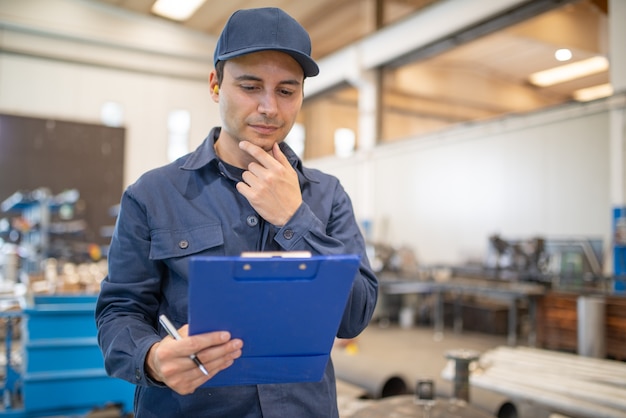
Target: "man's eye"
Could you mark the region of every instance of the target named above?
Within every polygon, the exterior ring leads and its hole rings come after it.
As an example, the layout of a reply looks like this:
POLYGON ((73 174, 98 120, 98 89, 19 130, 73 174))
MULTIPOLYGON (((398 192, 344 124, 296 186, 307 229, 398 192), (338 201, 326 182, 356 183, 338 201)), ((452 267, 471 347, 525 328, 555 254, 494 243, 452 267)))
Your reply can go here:
POLYGON ((279 89, 280 94, 287 96, 293 95, 293 91, 284 89, 280 90, 279 89))

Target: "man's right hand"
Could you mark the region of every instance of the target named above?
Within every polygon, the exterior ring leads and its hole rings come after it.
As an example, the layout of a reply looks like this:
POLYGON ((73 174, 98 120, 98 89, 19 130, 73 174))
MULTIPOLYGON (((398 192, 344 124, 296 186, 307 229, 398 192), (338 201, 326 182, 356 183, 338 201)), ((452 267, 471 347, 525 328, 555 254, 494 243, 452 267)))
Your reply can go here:
POLYGON ((240 339, 231 339, 230 333, 223 331, 188 336, 188 324, 178 330, 182 338, 178 341, 169 336, 154 345, 149 349, 145 362, 146 371, 152 379, 162 382, 181 395, 193 393, 196 389, 218 373, 233 364, 234 360, 241 356, 243 343, 240 339), (196 355, 208 372, 208 376, 203 373, 190 357, 192 353, 196 355))

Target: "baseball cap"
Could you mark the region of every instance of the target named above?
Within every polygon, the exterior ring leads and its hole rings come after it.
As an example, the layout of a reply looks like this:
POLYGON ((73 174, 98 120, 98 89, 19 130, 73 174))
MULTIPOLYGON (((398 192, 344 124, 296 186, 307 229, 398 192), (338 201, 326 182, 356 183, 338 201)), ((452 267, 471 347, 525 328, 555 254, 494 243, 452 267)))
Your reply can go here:
POLYGON ((225 26, 219 38, 214 54, 214 65, 219 61, 223 61, 247 54, 267 50, 274 50, 286 53, 293 57, 302 66, 305 76, 309 77, 316 76, 319 72, 319 68, 311 56, 311 42, 308 33, 296 20, 279 8, 257 8, 239 10, 232 14, 225 26))

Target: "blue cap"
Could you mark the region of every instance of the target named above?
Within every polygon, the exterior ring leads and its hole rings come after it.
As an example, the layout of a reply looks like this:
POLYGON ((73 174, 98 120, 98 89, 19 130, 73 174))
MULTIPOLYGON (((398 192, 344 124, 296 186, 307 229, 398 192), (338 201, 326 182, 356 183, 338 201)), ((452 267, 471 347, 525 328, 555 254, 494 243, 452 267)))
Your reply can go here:
POLYGON ((301 66, 306 77, 316 76, 319 72, 319 68, 311 56, 311 42, 308 33, 297 21, 282 10, 277 8, 257 8, 235 11, 228 20, 219 38, 214 54, 214 65, 219 61, 223 61, 247 54, 267 50, 274 50, 286 53, 293 57, 301 66))

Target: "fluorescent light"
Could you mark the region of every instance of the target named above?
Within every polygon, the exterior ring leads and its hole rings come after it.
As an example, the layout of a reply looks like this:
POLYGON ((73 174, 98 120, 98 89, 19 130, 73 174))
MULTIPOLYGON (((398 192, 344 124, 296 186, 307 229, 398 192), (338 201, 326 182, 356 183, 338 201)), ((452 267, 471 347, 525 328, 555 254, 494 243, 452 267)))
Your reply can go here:
POLYGON ((574 91, 573 96, 576 101, 584 102, 606 97, 613 95, 613 89, 610 83, 599 85, 593 87, 585 88, 574 91))
POLYGON ((564 61, 568 61, 572 58, 572 54, 571 50, 564 48, 556 50, 555 53, 555 58, 559 61, 563 62, 564 61))
POLYGON ((182 21, 186 20, 194 14, 195 12, 206 0, 157 0, 152 7, 152 12, 156 14, 173 20, 182 21))
POLYGON ((602 56, 598 56, 579 61, 531 74, 529 78, 531 83, 541 87, 545 87, 602 72, 608 70, 609 66, 608 60, 602 56))

